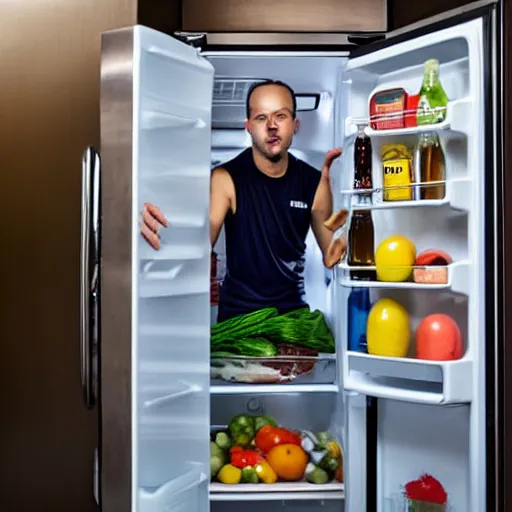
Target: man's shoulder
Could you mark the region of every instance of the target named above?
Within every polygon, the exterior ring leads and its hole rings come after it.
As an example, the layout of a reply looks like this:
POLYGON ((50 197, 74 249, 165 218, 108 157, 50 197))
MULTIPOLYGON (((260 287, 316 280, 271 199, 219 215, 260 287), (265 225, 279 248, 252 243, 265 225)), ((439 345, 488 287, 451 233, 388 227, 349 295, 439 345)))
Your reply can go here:
POLYGON ((221 169, 231 174, 244 165, 244 164, 247 159, 247 153, 251 150, 249 148, 242 151, 237 155, 231 159, 222 163, 217 163, 212 170, 212 172, 221 169))

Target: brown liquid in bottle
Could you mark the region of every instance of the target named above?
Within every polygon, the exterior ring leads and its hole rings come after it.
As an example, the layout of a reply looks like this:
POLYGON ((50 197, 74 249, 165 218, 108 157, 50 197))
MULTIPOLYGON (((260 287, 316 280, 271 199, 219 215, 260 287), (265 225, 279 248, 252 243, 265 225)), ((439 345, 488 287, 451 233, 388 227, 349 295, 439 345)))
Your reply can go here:
MULTIPOLYGON (((356 266, 374 266, 374 228, 371 210, 358 210, 353 211, 348 237, 349 248, 348 261, 349 265, 356 266)), ((372 177, 371 173, 372 163, 372 150, 371 141, 361 129, 355 139, 354 160, 355 173, 354 178, 354 188, 357 190, 372 189, 372 177)), ((375 271, 370 270, 368 271, 359 270, 351 272, 351 279, 368 279, 375 280, 376 276, 375 271)), ((359 207, 365 204, 371 204, 371 192, 368 194, 357 194, 359 207)))
POLYGON ((348 240, 350 248, 349 255, 349 264, 356 266, 374 266, 374 229, 372 215, 370 210, 359 210, 353 212, 352 217, 348 240))
POLYGON ((445 161, 444 154, 437 135, 434 133, 425 133, 420 136, 419 149, 420 176, 422 184, 419 197, 423 200, 436 200, 445 198, 445 183, 428 186, 429 182, 446 181, 445 166, 445 161))

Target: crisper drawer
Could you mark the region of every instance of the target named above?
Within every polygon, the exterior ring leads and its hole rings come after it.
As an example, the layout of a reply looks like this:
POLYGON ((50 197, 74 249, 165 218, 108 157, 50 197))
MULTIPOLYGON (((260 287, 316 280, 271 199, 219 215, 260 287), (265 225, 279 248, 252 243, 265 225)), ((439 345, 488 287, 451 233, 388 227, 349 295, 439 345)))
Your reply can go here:
MULTIPOLYGON (((211 449, 214 472, 210 486, 210 499, 213 510, 234 510, 231 502, 245 502, 250 510, 256 510, 252 502, 259 503, 260 511, 264 507, 272 510, 293 503, 293 510, 338 510, 345 497, 343 445, 343 405, 337 393, 311 393, 279 395, 265 394, 224 396, 220 395, 211 397, 211 449), (275 479, 269 485, 263 472, 257 479, 245 484, 244 476, 240 481, 235 474, 223 473, 231 443, 238 444, 239 427, 245 424, 248 428, 243 432, 251 437, 250 445, 254 445, 266 459, 266 463, 275 473, 275 479), (290 450, 290 445, 280 446, 265 453, 266 436, 273 433, 258 430, 258 421, 273 421, 283 429, 279 435, 299 436, 309 440, 313 436, 319 436, 316 445, 308 446, 307 442, 290 450), (336 502, 338 509, 328 503, 336 502), (327 450, 322 452, 322 442, 327 450), (328 508, 322 508, 322 501, 328 508), (281 449, 286 448, 286 455, 281 449), (251 417, 254 422, 251 428, 251 417)), ((236 454, 230 454, 231 463, 236 464, 236 454)), ((290 436, 289 443, 297 444, 290 436)))

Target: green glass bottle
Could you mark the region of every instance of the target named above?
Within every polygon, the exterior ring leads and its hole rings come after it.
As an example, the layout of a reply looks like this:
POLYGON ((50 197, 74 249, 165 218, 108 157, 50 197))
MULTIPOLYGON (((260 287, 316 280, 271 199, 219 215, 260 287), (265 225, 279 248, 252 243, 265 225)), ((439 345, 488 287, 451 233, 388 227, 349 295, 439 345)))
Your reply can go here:
POLYGON ((446 119, 446 110, 448 102, 448 98, 439 80, 439 61, 435 59, 430 59, 424 63, 424 76, 422 85, 420 90, 417 114, 417 125, 425 125, 441 123, 446 119))

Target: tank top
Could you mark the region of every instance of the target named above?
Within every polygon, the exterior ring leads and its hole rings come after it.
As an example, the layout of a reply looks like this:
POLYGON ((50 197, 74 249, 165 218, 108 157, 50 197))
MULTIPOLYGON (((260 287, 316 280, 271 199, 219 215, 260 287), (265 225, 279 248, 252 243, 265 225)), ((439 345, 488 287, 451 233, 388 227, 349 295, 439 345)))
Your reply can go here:
POLYGON ((311 208, 321 175, 315 168, 289 154, 287 172, 280 178, 269 177, 257 169, 253 159, 252 148, 248 148, 235 158, 221 166, 227 171, 233 180, 236 196, 236 212, 229 211, 225 220, 226 256, 226 273, 220 291, 218 321, 255 311, 267 307, 276 307, 281 313, 305 306, 304 291, 305 240, 311 223, 311 208))

